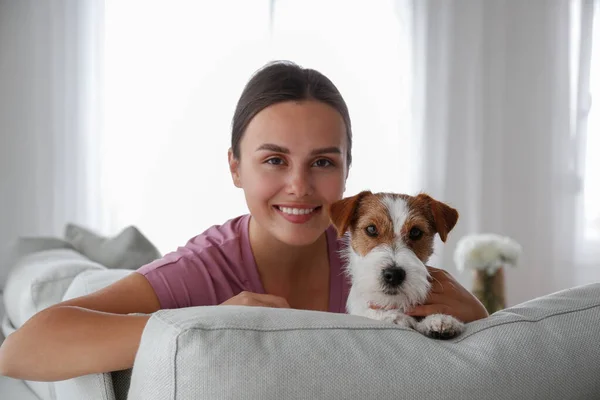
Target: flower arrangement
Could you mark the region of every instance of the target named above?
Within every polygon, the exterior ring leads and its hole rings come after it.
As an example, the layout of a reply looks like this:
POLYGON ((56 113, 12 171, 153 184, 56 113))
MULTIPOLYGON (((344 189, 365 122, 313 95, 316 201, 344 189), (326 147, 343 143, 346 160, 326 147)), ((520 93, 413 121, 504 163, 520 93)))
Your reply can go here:
POLYGON ((523 248, 516 241, 508 237, 492 234, 472 234, 460 239, 454 253, 454 259, 457 269, 461 272, 468 269, 473 271, 474 276, 472 293, 483 303, 487 310, 491 314, 506 307, 504 284, 504 266, 516 267, 523 248))

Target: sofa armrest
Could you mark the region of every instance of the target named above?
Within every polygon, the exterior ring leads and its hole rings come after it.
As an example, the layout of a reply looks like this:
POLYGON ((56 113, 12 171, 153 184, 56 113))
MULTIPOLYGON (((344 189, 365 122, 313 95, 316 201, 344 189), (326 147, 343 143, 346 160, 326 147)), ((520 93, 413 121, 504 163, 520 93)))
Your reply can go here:
MULTIPOLYGON (((93 374, 83 376, 54 383, 57 400, 125 400, 129 384, 130 369, 111 373, 93 374)), ((63 300, 67 300, 94 292, 128 275, 133 272, 132 270, 118 269, 110 270, 90 270, 82 272, 75 278, 65 294, 63 300)))

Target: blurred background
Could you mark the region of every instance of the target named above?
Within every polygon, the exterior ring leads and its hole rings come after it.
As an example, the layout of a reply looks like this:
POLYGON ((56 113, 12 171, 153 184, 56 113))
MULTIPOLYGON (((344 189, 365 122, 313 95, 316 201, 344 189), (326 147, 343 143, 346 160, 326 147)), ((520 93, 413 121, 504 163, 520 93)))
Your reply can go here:
MULTIPOLYGON (((66 222, 76 222, 105 235, 114 235, 128 225, 135 225, 165 254, 211 226, 247 212, 242 191, 232 186, 227 163, 231 120, 238 97, 251 74, 271 59, 288 59, 325 73, 338 87, 349 105, 354 131, 354 161, 345 195, 365 189, 411 193, 424 191, 456 207, 462 216, 446 244, 439 243, 432 264, 448 270, 468 287, 471 275, 458 272, 451 256, 458 240, 466 234, 491 232, 512 237, 524 247, 518 268, 506 271, 508 305, 576 285, 600 281, 600 145, 600 1, 588 0, 236 0, 205 1, 197 0, 0 0, 0 250, 18 236, 62 236, 66 222)), ((5 252, 0 252, 0 288, 7 272, 5 252)))

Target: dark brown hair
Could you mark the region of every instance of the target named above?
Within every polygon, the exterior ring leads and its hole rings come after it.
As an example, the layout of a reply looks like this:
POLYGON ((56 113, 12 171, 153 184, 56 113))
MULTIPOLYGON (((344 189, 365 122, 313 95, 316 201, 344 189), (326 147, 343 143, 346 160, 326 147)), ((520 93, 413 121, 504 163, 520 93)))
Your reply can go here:
POLYGON ((274 61, 264 66, 254 74, 246 85, 237 104, 232 123, 231 147, 235 158, 240 159, 240 142, 249 123, 255 115, 267 107, 277 103, 288 101, 317 100, 324 103, 336 109, 342 117, 345 124, 348 145, 347 154, 347 166, 350 167, 351 161, 352 134, 350 117, 347 106, 338 89, 326 76, 315 70, 301 67, 291 61, 274 61))

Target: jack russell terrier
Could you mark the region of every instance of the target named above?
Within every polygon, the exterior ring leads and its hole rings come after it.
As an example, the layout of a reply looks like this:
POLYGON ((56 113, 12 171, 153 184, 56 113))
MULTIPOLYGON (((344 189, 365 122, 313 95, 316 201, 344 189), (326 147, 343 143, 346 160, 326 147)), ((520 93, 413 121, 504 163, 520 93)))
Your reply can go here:
POLYGON ((347 313, 397 324, 401 326, 412 328, 429 337, 441 339, 449 339, 463 332, 464 324, 452 316, 441 314, 430 315, 420 320, 404 314, 405 310, 425 301, 431 286, 425 264, 433 252, 433 240, 436 232, 444 243, 458 219, 458 211, 424 194, 420 194, 415 197, 403 194, 379 193, 373 194, 368 190, 354 196, 342 199, 329 207, 331 220, 341 238, 348 231, 348 245, 343 253, 347 261, 347 271, 352 283, 347 303, 347 313))

